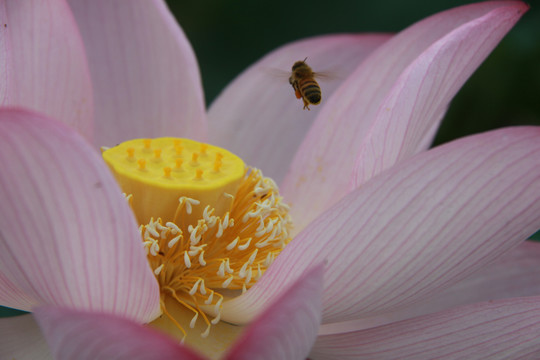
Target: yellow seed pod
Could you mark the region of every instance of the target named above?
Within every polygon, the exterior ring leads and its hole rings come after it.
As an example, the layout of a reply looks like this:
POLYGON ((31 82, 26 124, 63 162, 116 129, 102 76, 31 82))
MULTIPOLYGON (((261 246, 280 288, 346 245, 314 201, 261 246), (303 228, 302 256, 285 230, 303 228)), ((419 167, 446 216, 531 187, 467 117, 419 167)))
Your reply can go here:
POLYGON ((102 155, 125 193, 133 195, 132 206, 139 224, 146 224, 151 218, 174 222, 179 206, 186 206, 185 198, 198 199, 200 206, 193 207, 193 213, 188 218, 184 216, 182 221, 194 221, 201 218, 205 205, 211 205, 215 210, 215 215, 220 216, 229 211, 232 201, 230 195, 235 195, 246 170, 244 162, 237 156, 221 148, 187 139, 165 137, 153 139, 138 139, 127 141, 104 151, 102 155))

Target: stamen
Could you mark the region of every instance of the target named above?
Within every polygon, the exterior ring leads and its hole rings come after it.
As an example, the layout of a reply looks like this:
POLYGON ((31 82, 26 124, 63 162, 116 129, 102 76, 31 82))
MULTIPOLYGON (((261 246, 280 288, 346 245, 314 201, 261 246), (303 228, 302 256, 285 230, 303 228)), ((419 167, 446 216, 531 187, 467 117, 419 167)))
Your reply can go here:
POLYGON ((198 289, 198 287, 201 281, 201 279, 198 279, 193 286, 189 292, 189 295, 193 296, 196 293, 198 289))
POLYGON ((199 313, 197 312, 196 312, 190 323, 190 328, 192 328, 192 330, 195 326, 196 322, 198 318, 199 313))
POLYGON ((191 266, 191 262, 187 252, 186 250, 184 253, 184 261, 186 268, 190 268, 191 266))
MULTIPOLYGON (((208 198, 199 198, 204 191, 198 188, 226 174, 231 167, 223 153, 212 148, 199 145, 197 149, 171 140, 167 146, 157 142, 144 142, 145 146, 134 147, 132 164, 142 176, 150 175, 171 185, 180 178, 188 179, 195 190, 190 190, 173 197, 174 210, 165 218, 158 218, 151 213, 142 224, 139 230, 147 257, 160 286, 162 310, 167 319, 171 320, 184 336, 186 329, 195 327, 200 316, 207 326, 201 336, 208 336, 211 326, 220 323, 223 298, 223 290, 234 294, 247 291, 264 273, 280 251, 291 240, 288 236, 291 226, 291 220, 273 182, 264 178, 259 170, 242 168, 243 174, 236 187, 217 190, 208 198), (193 312, 193 316, 182 324, 173 319, 165 307, 166 298, 193 312), (210 307, 214 311, 208 311, 215 316, 211 318, 200 308, 210 307), (216 199, 223 204, 218 207, 209 198, 216 199), (163 161, 163 165, 155 166, 153 161, 163 161)), ((154 203, 166 202, 169 198, 155 195, 154 203)), ((126 159, 130 153, 124 148, 120 157, 126 159)), ((136 209, 138 198, 136 192, 132 197, 136 209)))
POLYGON ((239 237, 236 237, 228 246, 227 244, 226 250, 230 251, 231 250, 236 247, 236 245, 238 242, 239 241, 239 237))
POLYGON ((204 259, 204 251, 202 251, 199 255, 199 256, 198 260, 200 265, 202 266, 206 266, 207 263, 206 262, 204 259))
POLYGON ((164 266, 164 264, 161 264, 159 267, 154 270, 154 273, 157 277, 160 274, 164 266))
POLYGON ((252 239, 251 237, 246 240, 246 241, 243 245, 239 245, 238 248, 238 249, 242 251, 247 249, 250 245, 252 239))
POLYGON ((228 288, 231 283, 234 279, 234 276, 230 276, 229 278, 222 283, 222 288, 228 288))

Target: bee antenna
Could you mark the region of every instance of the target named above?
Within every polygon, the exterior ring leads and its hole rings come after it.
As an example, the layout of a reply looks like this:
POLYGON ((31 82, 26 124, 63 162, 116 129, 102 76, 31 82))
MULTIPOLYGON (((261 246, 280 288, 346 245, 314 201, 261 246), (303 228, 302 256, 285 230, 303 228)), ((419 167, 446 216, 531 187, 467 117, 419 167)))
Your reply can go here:
POLYGON ((308 57, 307 57, 302 61, 305 62, 306 61, 308 57))

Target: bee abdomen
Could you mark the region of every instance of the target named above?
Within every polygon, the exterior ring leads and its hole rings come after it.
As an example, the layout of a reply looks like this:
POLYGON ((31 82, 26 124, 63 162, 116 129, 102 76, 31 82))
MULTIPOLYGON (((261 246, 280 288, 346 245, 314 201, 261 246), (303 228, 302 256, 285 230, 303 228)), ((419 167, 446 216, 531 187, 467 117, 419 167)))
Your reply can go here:
POLYGON ((321 90, 318 84, 315 80, 311 79, 305 79, 299 82, 299 87, 303 95, 310 103, 315 105, 320 103, 321 99, 321 90))

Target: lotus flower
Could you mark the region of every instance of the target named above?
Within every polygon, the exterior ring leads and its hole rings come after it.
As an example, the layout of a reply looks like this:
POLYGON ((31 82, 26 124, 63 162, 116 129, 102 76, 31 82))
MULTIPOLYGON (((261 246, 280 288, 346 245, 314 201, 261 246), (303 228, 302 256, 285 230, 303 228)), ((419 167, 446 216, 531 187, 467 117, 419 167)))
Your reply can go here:
POLYGON ((34 313, 1 320, 0 358, 115 358, 201 358, 194 350, 211 357, 303 359, 415 358, 500 358, 537 357, 540 351, 540 304, 538 274, 540 245, 523 241, 540 227, 540 129, 536 127, 507 128, 464 138, 427 151, 448 103, 470 75, 528 8, 515 1, 487 2, 461 7, 429 17, 396 35, 335 35, 318 37, 289 44, 268 55, 239 76, 205 112, 197 65, 189 43, 161 1, 17 1, 3 1, 2 56, 2 107, 0 111, 0 199, 0 304, 34 313), (280 189, 294 219, 294 237, 250 290, 221 303, 221 320, 206 338, 190 334, 183 345, 145 325, 160 314, 160 291, 144 250, 133 213, 97 149, 135 138, 153 138, 167 135, 204 140, 231 150, 281 184, 280 189), (314 69, 337 66, 345 73, 343 83, 323 85, 323 103, 308 112, 294 99, 289 84, 269 81, 264 69, 285 68, 308 56, 314 69))

